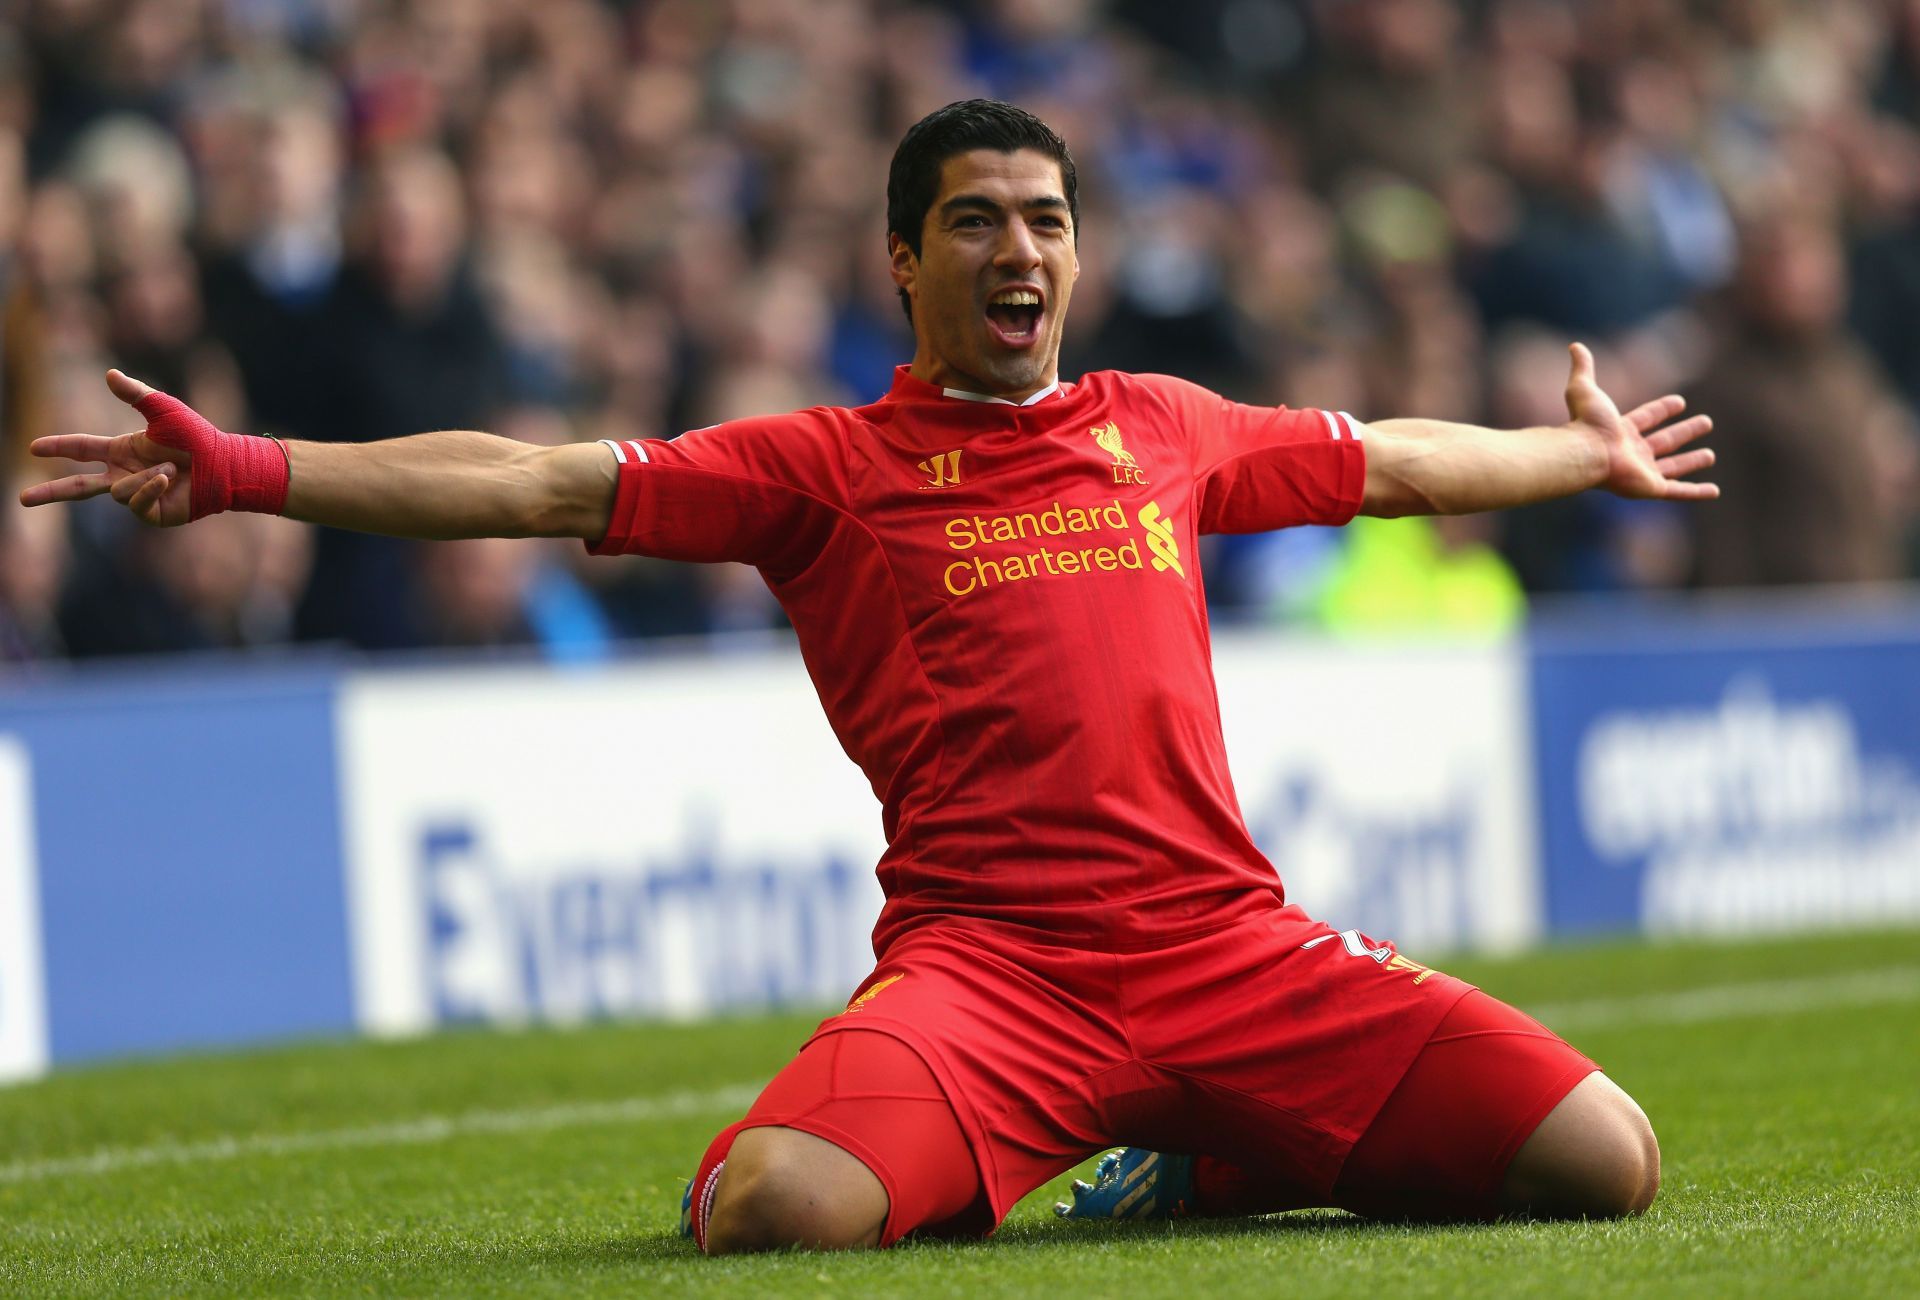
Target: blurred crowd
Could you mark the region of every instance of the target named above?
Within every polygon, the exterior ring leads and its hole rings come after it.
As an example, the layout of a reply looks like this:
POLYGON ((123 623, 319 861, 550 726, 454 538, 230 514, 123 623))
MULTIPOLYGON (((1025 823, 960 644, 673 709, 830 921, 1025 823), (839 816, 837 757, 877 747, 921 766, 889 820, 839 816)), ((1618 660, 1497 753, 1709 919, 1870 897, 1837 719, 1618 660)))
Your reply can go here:
POLYGON ((883 226, 885 167, 903 128, 934 106, 978 94, 1022 102, 1062 131, 1080 162, 1083 273, 1072 308, 1062 377, 1106 367, 1176 372, 1244 400, 1520 426, 1561 421, 1569 338, 1594 345, 1602 383, 1626 404, 1678 389, 1716 417, 1723 501, 1689 510, 1590 495, 1499 516, 1383 523, 1212 542, 1208 592, 1224 614, 1342 628, 1511 625, 1537 595, 1900 580, 1914 574, 1920 293, 1920 0, 626 0, 0 0, 0 471, 0 662, 321 642, 364 647, 533 646, 554 659, 598 658, 637 638, 776 626, 779 612, 750 570, 587 559, 571 542, 404 544, 238 514, 167 532, 144 529, 109 504, 26 512, 11 503, 19 485, 63 470, 24 453, 34 435, 137 428, 100 383, 109 364, 179 394, 223 427, 337 441, 468 426, 536 442, 671 434, 735 416, 877 398, 913 345, 887 273, 883 226))

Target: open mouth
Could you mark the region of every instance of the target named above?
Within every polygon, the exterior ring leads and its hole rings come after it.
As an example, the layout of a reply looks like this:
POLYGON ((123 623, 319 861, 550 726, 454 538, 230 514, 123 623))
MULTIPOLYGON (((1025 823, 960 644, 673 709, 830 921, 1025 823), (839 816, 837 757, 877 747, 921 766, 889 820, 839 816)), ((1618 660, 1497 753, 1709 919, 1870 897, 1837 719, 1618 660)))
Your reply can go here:
POLYGON ((1037 340, 1044 309, 1038 293, 1030 290, 1013 290, 997 293, 990 299, 986 311, 986 318, 991 332, 1004 347, 1019 348, 1030 346, 1037 340))

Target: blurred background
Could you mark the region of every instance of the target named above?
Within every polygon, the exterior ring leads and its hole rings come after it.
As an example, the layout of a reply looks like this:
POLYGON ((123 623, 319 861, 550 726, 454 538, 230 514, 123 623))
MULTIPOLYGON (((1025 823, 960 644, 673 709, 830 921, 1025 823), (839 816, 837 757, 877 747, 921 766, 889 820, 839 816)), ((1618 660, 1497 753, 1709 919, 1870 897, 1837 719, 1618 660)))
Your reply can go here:
POLYGON ((1243 400, 1523 426, 1562 420, 1567 341, 1585 339, 1623 406, 1678 389, 1716 418, 1723 500, 1687 509, 1589 495, 1495 517, 1385 521, 1208 542, 1221 715, 1247 825, 1306 908, 1428 955, 1623 934, 1675 939, 1920 923, 1920 615, 1915 412, 1920 363, 1920 0, 231 0, 0 0, 0 769, 0 1080, 103 1056, 304 1035, 836 1002, 868 972, 881 832, 863 779, 837 749, 764 585, 748 569, 587 558, 576 542, 402 544, 241 513, 153 532, 108 502, 22 512, 17 485, 62 471, 24 452, 39 433, 129 429, 100 376, 112 364, 181 395, 225 428, 355 441, 469 426, 535 442, 670 435, 732 417, 877 398, 912 349, 884 256, 884 174, 903 129, 932 108, 975 94, 1020 101, 1060 129, 1080 162, 1082 267, 1062 367, 1170 370, 1243 400))
POLYGON ((1512 627, 1544 599, 1799 584, 1900 584, 1915 575, 1920 283, 1920 4, 1912 0, 1188 0, 539 0, 5 0, 0 3, 0 470, 0 674, 67 658, 326 643, 353 648, 526 647, 555 660, 603 659, 638 639, 777 627, 780 613, 752 573, 636 560, 590 562, 572 544, 394 544, 245 515, 162 536, 108 507, 27 514, 12 503, 18 484, 57 472, 23 450, 40 433, 128 428, 99 375, 114 364, 181 395, 223 427, 316 439, 376 439, 441 427, 477 427, 536 442, 671 434, 734 416, 876 398, 912 345, 885 270, 885 165, 905 126, 950 99, 989 94, 1026 104, 1063 132, 1081 167, 1083 275, 1068 328, 1063 376, 1106 367, 1173 371, 1245 400, 1517 425, 1562 419, 1566 340, 1587 339, 1622 405, 1677 388, 1717 417, 1723 501, 1693 510, 1588 497, 1505 515, 1214 541, 1207 592, 1222 619, 1335 628, 1512 627))

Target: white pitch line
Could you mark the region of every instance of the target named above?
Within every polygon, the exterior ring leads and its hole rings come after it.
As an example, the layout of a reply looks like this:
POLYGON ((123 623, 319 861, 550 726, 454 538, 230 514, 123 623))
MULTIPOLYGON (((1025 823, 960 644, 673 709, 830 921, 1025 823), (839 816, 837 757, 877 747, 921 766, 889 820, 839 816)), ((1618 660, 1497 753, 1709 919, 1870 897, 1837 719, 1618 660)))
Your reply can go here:
POLYGON ((0 1185, 82 1175, 98 1175, 165 1164, 196 1164, 260 1155, 273 1156, 346 1148, 435 1143, 470 1134, 517 1134, 596 1125, 640 1123, 718 1112, 743 1110, 759 1095, 762 1084, 735 1084, 704 1092, 683 1091, 661 1096, 569 1104, 534 1109, 468 1112, 450 1116, 428 1115, 409 1120, 362 1127, 220 1138, 188 1143, 163 1142, 143 1147, 102 1149, 84 1156, 21 1161, 0 1166, 0 1185))
POLYGON ((1592 999, 1531 1006, 1527 1012, 1551 1027, 1588 1029, 1630 1024, 1690 1024, 1711 1021, 1913 1001, 1920 998, 1920 966, 1893 966, 1875 970, 1800 979, 1738 983, 1622 998, 1592 999))
MULTIPOLYGON (((711 1090, 518 1110, 476 1111, 450 1116, 429 1115, 393 1123, 351 1128, 218 1138, 192 1143, 163 1142, 141 1147, 107 1148, 82 1156, 20 1161, 0 1166, 0 1186, 72 1176, 101 1175, 168 1164, 190 1164, 361 1147, 429 1144, 468 1135, 527 1133, 596 1125, 645 1123, 674 1118, 742 1110, 758 1095, 762 1085, 739 1083, 711 1090)), ((1815 978, 1731 984, 1625 998, 1600 998, 1532 1006, 1529 1012, 1553 1028, 1588 1029, 1629 1024, 1678 1024, 1920 1000, 1920 967, 1901 966, 1815 978)))

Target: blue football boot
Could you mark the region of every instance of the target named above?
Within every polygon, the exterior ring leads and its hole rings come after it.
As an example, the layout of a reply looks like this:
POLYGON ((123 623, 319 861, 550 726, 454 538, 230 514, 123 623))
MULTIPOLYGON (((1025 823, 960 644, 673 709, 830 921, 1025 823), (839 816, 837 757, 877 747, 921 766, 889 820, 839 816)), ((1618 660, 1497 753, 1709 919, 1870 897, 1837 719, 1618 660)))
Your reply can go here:
POLYGON ((1133 1146, 1107 1153, 1096 1167, 1094 1183, 1077 1180, 1072 1184, 1073 1203, 1055 1203, 1055 1214, 1067 1219, 1171 1219, 1192 1213, 1194 1156, 1162 1154, 1133 1146))
POLYGON ((694 1239, 693 1216, 693 1180, 688 1180, 681 1204, 680 1235, 690 1240, 694 1239))

